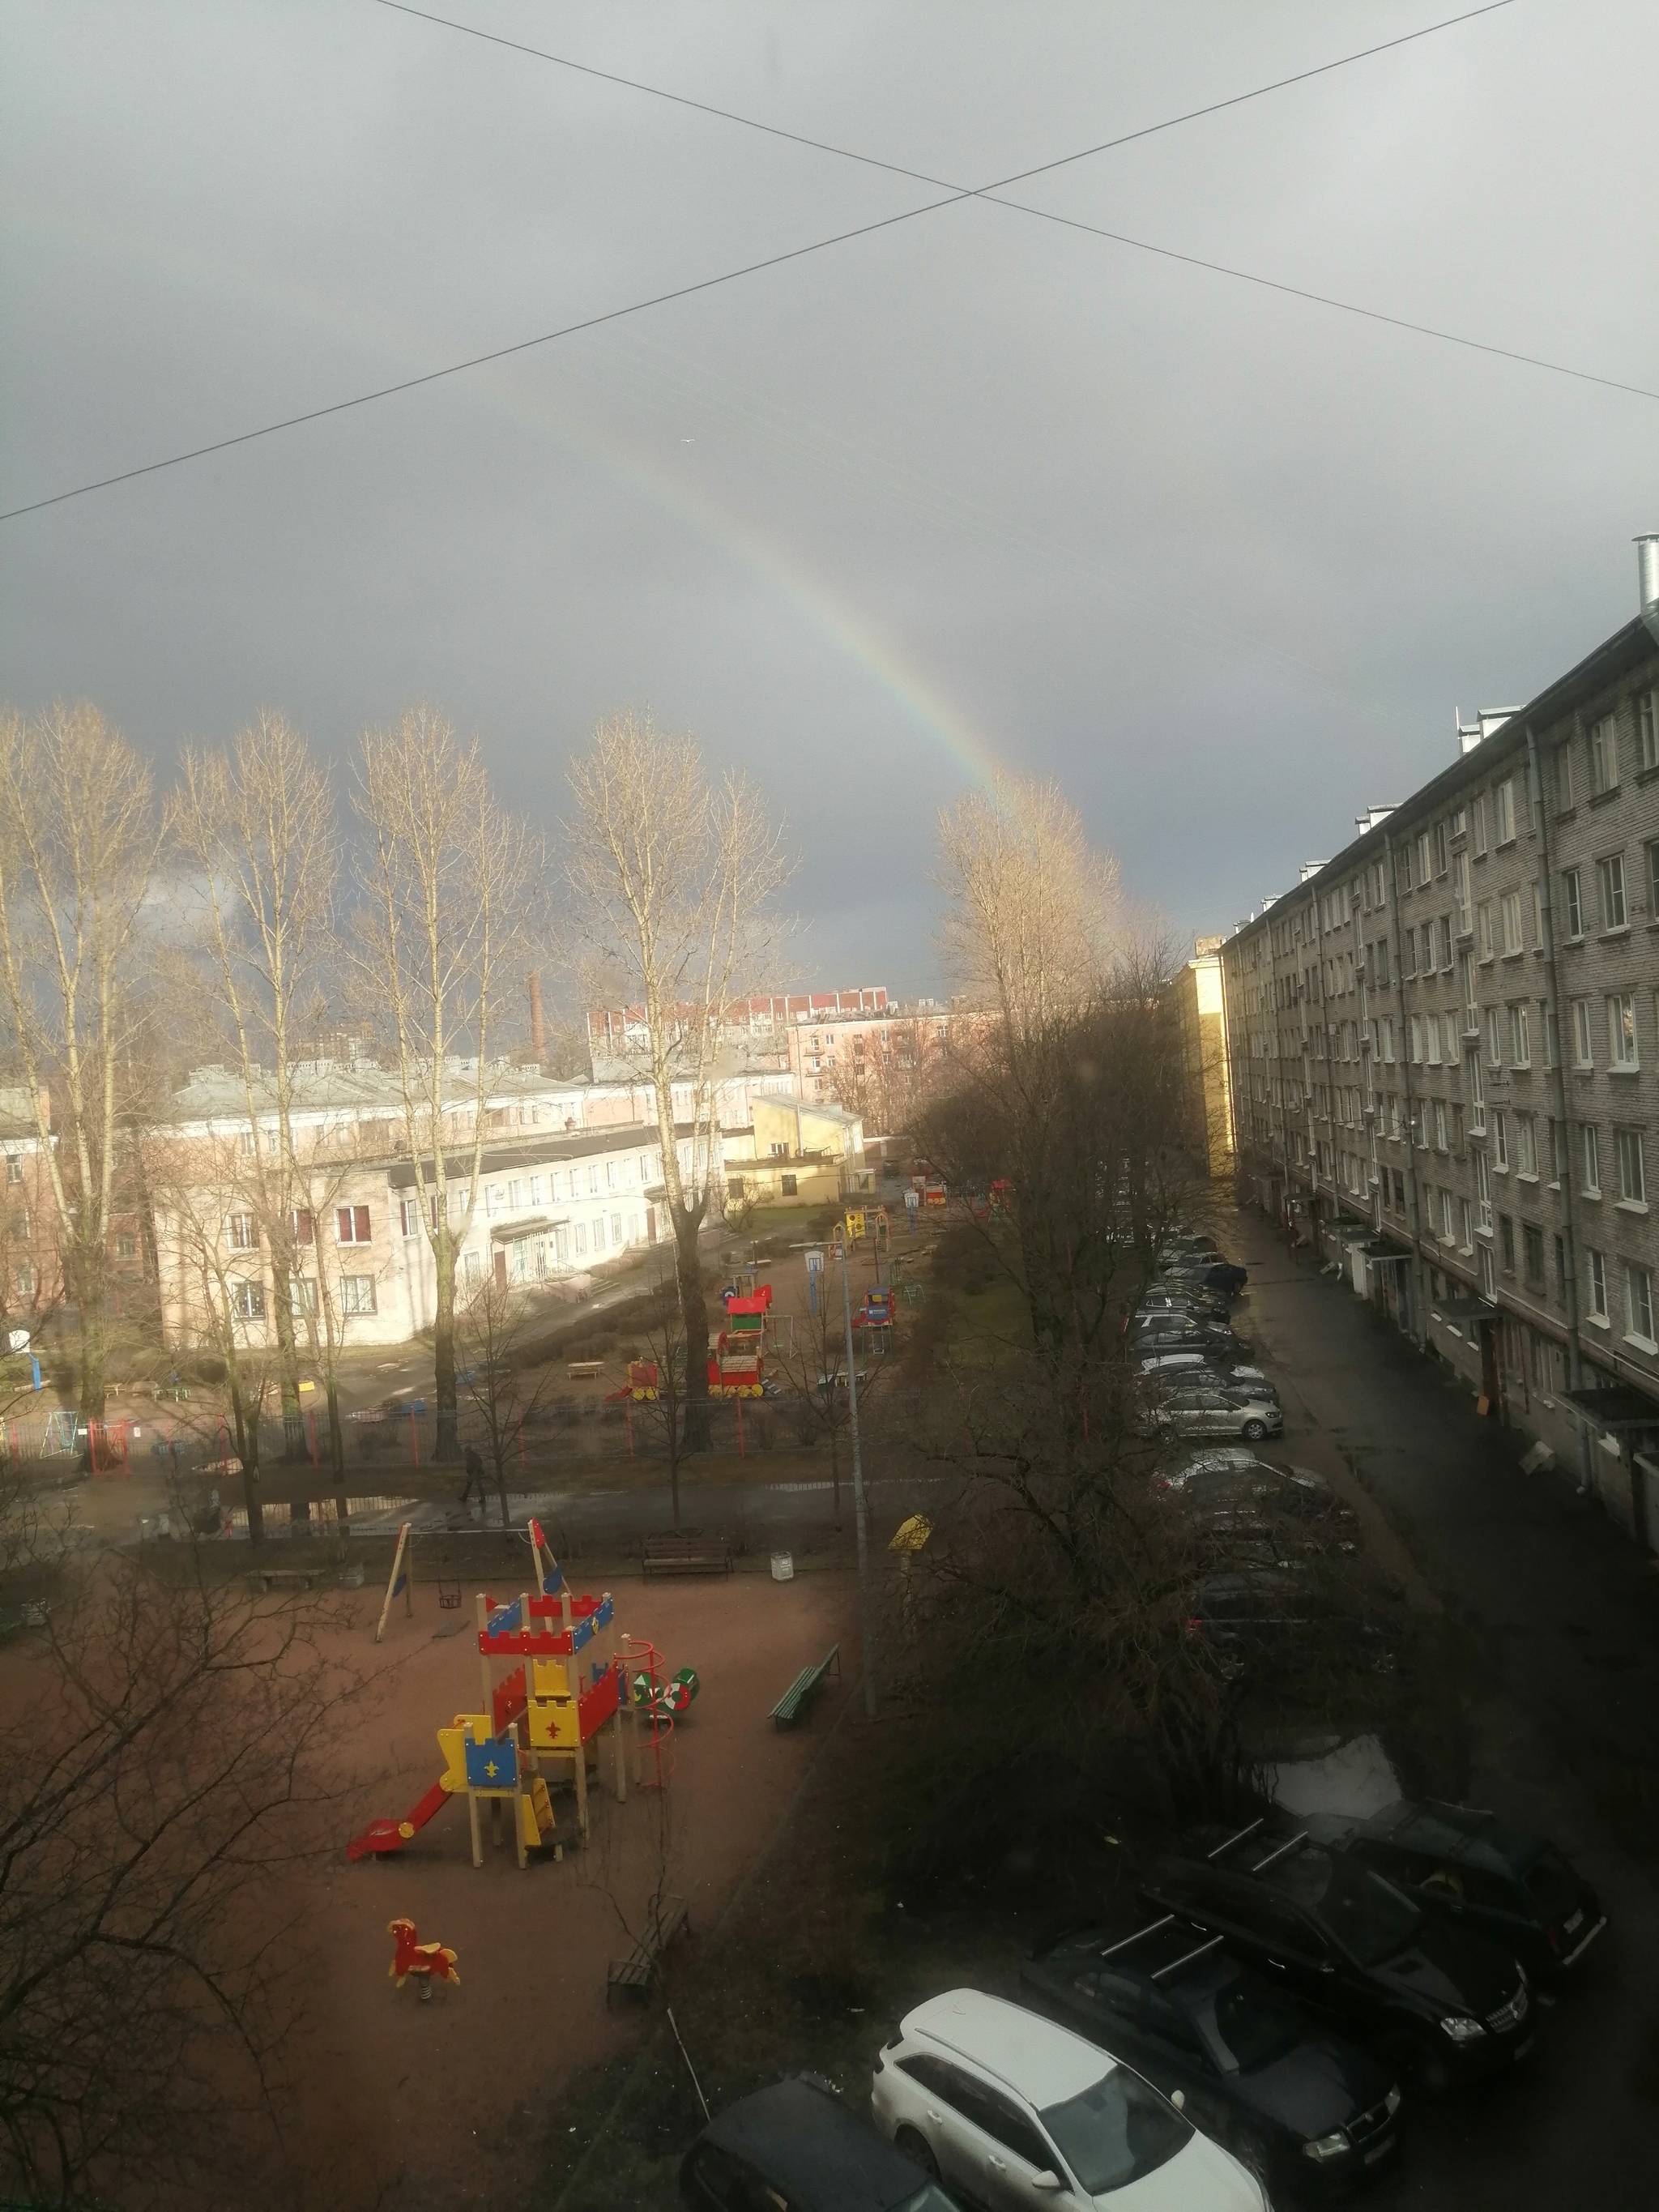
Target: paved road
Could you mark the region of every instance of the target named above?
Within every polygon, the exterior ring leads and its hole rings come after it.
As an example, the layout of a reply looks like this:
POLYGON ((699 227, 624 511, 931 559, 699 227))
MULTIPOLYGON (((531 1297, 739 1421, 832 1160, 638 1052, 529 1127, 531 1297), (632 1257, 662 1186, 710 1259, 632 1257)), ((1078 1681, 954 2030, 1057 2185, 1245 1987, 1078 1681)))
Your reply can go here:
POLYGON ((1241 1216, 1237 1237, 1252 1274, 1237 1325, 1263 1353, 1285 1401, 1287 1449, 1346 1460, 1414 1565, 1428 1595, 1463 1632, 1471 1662, 1461 1691, 1469 1746, 1468 1799, 1553 1835, 1600 1888, 1612 1925, 1579 1981, 1545 2017, 1534 2058, 1496 2093, 1420 2114, 1405 2163, 1370 2195, 1376 2207, 1516 2208, 1516 2212, 1578 2212, 1659 2203, 1659 1572, 1565 1476, 1522 1471, 1518 1439, 1477 1417, 1469 1394, 1340 1283, 1289 1257, 1259 1218, 1241 1216))

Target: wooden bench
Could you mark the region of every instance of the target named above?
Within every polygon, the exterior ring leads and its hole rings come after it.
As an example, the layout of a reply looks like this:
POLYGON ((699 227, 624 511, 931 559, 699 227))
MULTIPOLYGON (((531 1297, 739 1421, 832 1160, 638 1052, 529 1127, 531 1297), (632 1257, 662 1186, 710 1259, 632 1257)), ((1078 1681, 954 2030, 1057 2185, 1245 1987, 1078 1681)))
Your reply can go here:
POLYGON ((676 1936, 690 1931, 689 1907, 683 1898, 671 1896, 654 1902, 648 1915, 645 1927, 627 1958, 611 1961, 607 1968, 606 2006, 617 1989, 647 1996, 660 1975, 664 1956, 676 1936))
POLYGON ((679 1534, 650 1535, 646 1538, 641 1565, 646 1578, 659 1575, 712 1573, 728 1575, 732 1571, 730 1551, 724 1538, 679 1534))
POLYGON ((842 1680, 838 1644, 817 1664, 804 1668, 771 1711, 777 1729, 793 1726, 808 1711, 827 1674, 833 1668, 836 1680, 842 1680))
POLYGON ((568 1361, 567 1367, 568 1378, 573 1381, 590 1381, 599 1378, 603 1370, 603 1361, 597 1359, 583 1359, 568 1361))
POLYGON ((246 1571, 246 1578, 256 1591, 264 1594, 273 1586, 297 1588, 307 1591, 325 1570, 319 1568, 257 1568, 246 1571))

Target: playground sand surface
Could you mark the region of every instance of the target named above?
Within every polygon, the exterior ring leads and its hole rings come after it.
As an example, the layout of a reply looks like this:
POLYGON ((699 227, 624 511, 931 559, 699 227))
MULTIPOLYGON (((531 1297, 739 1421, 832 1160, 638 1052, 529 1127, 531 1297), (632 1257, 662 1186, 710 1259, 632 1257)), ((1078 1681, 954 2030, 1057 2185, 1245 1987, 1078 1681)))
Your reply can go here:
MULTIPOLYGON (((665 1793, 629 1786, 626 1805, 615 1803, 610 1741, 590 1796, 591 1845, 518 1869, 510 1838, 495 1847, 484 1813, 485 1865, 473 1869, 465 1802, 452 1802, 395 1858, 347 1863, 343 1843, 368 1816, 403 1814, 440 1771, 435 1729, 480 1700, 470 1589, 461 1614, 438 1613, 431 1589, 418 1589, 413 1620, 397 1606, 378 1652, 370 1642, 380 1597, 360 1612, 349 1654, 391 1669, 338 1746, 343 1771, 366 1778, 342 1822, 339 1857, 312 1875, 300 1900, 315 1960, 305 2048, 290 2055, 303 2131, 307 2203, 403 2212, 434 2205, 515 2204, 533 2188, 548 2109, 563 2079, 636 2041, 647 2008, 624 1996, 605 2007, 606 1963, 627 1954, 666 1853, 666 1889, 690 1904, 692 1956, 768 1840, 857 1673, 850 1580, 823 1573, 779 1584, 763 1576, 616 1585, 617 1622, 630 1635, 650 1638, 672 1668, 694 1665, 702 1686, 690 1717, 664 1749, 665 1793), (413 1981, 399 1991, 390 1978, 388 1921, 400 1915, 459 1954, 460 1988, 439 1987, 424 2004, 413 1981), (843 1686, 829 1683, 811 1719, 792 1733, 775 1729, 769 1711, 798 1671, 839 1641, 847 1662, 843 1686)), ((559 1832, 574 1844, 574 1798, 567 1789, 555 1796, 559 1832)))

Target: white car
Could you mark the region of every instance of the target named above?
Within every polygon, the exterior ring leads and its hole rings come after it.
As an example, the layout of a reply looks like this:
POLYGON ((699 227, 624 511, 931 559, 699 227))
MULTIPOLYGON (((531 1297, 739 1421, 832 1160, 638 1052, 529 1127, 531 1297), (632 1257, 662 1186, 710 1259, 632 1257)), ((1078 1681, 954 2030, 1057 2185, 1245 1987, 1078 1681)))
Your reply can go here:
POLYGON ((1178 2109, 1137 2074, 1069 2030, 1023 2008, 970 1989, 935 1996, 908 2015, 880 2055, 871 2097, 877 2125, 928 2173, 987 2212, 1031 2212, 1031 2208, 1109 2206, 1112 2212, 1271 2212, 1261 2185, 1227 2151, 1196 2131, 1178 2109))

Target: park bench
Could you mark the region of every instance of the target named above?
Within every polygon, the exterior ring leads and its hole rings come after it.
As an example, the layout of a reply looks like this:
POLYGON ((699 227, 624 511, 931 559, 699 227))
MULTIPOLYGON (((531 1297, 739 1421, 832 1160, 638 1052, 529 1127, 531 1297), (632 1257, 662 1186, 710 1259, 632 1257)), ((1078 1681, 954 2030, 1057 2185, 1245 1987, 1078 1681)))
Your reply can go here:
POLYGON ((568 1378, 573 1381, 588 1381, 598 1379, 603 1371, 603 1362, 599 1359, 578 1359, 568 1361, 567 1367, 568 1378))
POLYGON ((646 1537, 641 1569, 646 1578, 665 1574, 732 1573, 732 1559, 725 1538, 688 1534, 657 1534, 646 1537))
POLYGON ((771 1711, 777 1729, 793 1727, 809 1709, 828 1673, 833 1668, 836 1680, 842 1679, 838 1644, 818 1662, 803 1668, 771 1711))
POLYGON ((307 1591, 324 1570, 320 1568, 257 1568, 246 1571, 246 1578, 257 1593, 264 1594, 274 1586, 296 1588, 307 1591))
POLYGON ((664 1956, 676 1936, 690 1931, 689 1907, 684 1899, 672 1896, 653 1901, 643 1929, 626 1959, 611 1961, 607 1970, 606 2006, 617 1989, 647 1996, 660 1974, 664 1956))

